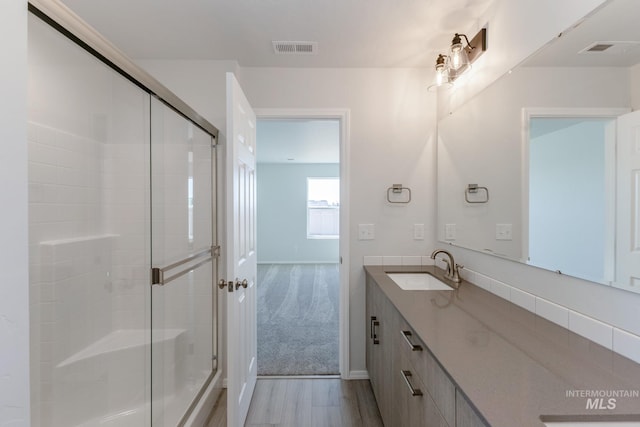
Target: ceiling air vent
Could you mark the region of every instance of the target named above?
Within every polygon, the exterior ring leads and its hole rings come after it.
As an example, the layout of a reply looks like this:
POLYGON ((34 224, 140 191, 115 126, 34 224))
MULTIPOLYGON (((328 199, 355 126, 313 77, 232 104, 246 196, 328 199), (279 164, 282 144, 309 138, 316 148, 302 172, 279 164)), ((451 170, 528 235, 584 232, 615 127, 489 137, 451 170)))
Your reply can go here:
POLYGON ((633 50, 637 50, 640 46, 640 41, 598 41, 591 44, 579 51, 580 54, 603 53, 617 55, 622 55, 630 53, 633 50))
POLYGON ((587 52, 601 52, 613 47, 613 44, 601 43, 597 43, 584 50, 587 52))
POLYGON ((302 55, 315 54, 317 51, 317 42, 288 41, 272 41, 273 47, 276 54, 295 54, 302 55))

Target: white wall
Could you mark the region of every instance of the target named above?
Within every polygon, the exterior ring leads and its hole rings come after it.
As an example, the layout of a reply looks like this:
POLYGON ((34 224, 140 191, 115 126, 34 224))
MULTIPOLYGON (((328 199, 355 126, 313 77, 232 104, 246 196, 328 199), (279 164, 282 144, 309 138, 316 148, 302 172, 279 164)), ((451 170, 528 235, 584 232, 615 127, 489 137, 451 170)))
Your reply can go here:
POLYGON ((339 239, 307 239, 307 177, 340 177, 339 164, 271 164, 257 163, 257 251, 259 263, 337 263, 339 259, 339 239))
POLYGON ((531 120, 531 132, 543 132, 538 136, 530 139, 529 197, 529 264, 553 270, 560 269, 563 273, 602 283, 605 279, 606 217, 606 193, 615 192, 615 188, 607 188, 605 169, 605 133, 607 120, 588 120, 577 123, 572 120, 565 120, 569 125, 560 129, 550 129, 553 125, 546 117, 531 120))
POLYGON ((27 127, 26 123, 27 109, 26 95, 27 91, 27 12, 26 1, 4 1, 0 7, 0 49, 7 61, 0 71, 0 141, 2 148, 0 159, 0 191, 3 208, 0 219, 0 329, 0 426, 25 427, 30 426, 29 394, 29 313, 27 215, 27 127))

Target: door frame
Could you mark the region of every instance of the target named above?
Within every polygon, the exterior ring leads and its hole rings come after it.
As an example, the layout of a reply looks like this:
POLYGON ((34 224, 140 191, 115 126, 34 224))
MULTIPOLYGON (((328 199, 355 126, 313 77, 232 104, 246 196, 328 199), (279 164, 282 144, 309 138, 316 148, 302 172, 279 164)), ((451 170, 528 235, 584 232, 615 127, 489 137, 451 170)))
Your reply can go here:
MULTIPOLYGON (((575 118, 612 120, 613 122, 606 131, 605 151, 606 173, 605 179, 608 187, 615 187, 615 167, 616 137, 615 120, 618 116, 630 112, 630 108, 596 108, 568 107, 564 108, 542 107, 523 107, 522 111, 521 132, 521 157, 522 185, 521 190, 522 198, 521 202, 522 210, 521 214, 522 222, 522 261, 528 265, 529 249, 529 161, 530 139, 530 123, 532 118, 575 118)), ((615 244, 615 221, 607 220, 605 259, 605 281, 609 284, 613 277, 615 244)), ((615 192, 607 194, 606 218, 615 218, 615 192)))
POLYGON ((338 108, 254 108, 256 120, 267 119, 334 119, 340 122, 340 206, 340 216, 339 251, 340 255, 339 272, 340 283, 339 308, 339 366, 341 379, 350 379, 350 354, 349 341, 350 331, 349 312, 350 298, 349 275, 350 268, 349 249, 349 162, 350 110, 338 108))

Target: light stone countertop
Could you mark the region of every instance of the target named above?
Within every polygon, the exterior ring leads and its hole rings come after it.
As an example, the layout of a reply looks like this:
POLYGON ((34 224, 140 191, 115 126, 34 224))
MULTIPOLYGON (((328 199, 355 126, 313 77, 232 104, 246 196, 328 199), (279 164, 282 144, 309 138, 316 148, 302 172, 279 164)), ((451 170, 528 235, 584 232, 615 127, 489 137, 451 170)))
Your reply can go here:
POLYGON ((456 291, 403 291, 387 276, 385 272, 429 272, 450 284, 443 276, 443 270, 433 266, 414 267, 406 266, 364 266, 368 279, 373 279, 434 355, 460 389, 492 427, 544 427, 543 421, 640 421, 640 370, 640 365, 620 355, 463 280, 456 291), (592 393, 604 393, 603 409, 586 407, 592 393), (609 409, 609 398, 614 398, 614 409, 609 409))

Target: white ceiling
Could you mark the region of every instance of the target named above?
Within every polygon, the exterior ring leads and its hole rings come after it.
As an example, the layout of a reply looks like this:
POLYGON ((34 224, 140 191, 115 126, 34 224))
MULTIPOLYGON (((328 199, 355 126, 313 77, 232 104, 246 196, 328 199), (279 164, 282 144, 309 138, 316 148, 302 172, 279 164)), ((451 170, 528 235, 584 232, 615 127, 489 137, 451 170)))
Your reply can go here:
POLYGON ((626 67, 640 63, 640 26, 637 21, 640 16, 640 0, 612 0, 577 26, 553 41, 526 61, 526 66, 598 67, 605 66, 626 67), (580 52, 595 43, 610 43, 615 46, 602 52, 580 52))
POLYGON ((338 120, 303 119, 287 120, 257 120, 257 163, 340 163, 340 124, 338 120))
POLYGON ((438 53, 446 51, 455 32, 466 32, 477 27, 477 19, 489 7, 493 0, 61 0, 69 7, 131 57, 137 59, 196 59, 237 60, 241 66, 280 67, 433 67, 438 53), (310 41, 318 43, 318 53, 313 55, 275 55, 272 46, 273 40, 310 41))

